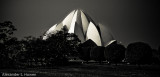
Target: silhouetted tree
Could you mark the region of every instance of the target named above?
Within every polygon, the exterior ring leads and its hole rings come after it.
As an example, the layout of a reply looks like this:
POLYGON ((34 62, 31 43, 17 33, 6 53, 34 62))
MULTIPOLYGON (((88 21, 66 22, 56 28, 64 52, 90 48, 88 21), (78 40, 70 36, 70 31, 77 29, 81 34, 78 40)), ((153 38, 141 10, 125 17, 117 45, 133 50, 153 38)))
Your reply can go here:
POLYGON ((123 45, 115 43, 113 43, 111 44, 105 48, 105 52, 104 50, 106 60, 110 63, 115 63, 117 66, 117 63, 122 62, 122 61, 125 57, 125 47, 123 45))
POLYGON ((40 38, 37 38, 35 42, 36 42, 35 51, 34 53, 35 57, 34 56, 35 60, 36 60, 40 63, 37 63, 42 66, 46 64, 47 64, 47 59, 50 59, 47 57, 52 56, 50 52, 49 52, 47 47, 48 47, 45 41, 40 38))
POLYGON ((13 26, 12 22, 8 21, 4 21, 6 22, 0 23, 0 43, 2 43, 6 41, 10 38, 11 38, 11 34, 12 35, 15 30, 16 32, 16 29, 14 25, 13 26))
POLYGON ((9 64, 9 63, 5 61, 9 59, 7 52, 6 54, 5 45, 2 43, 0 43, 0 68, 2 68, 7 67, 5 66, 9 64))
POLYGON ((27 59, 26 64, 30 65, 28 66, 34 66, 32 65, 36 63, 32 63, 30 62, 35 61, 36 54, 35 56, 36 52, 37 45, 36 41, 36 38, 31 36, 27 36, 26 38, 25 36, 23 40, 21 40, 24 46, 25 52, 23 52, 25 59, 26 61, 27 59))
MULTIPOLYGON (((12 42, 13 43, 12 41, 16 42, 14 41, 16 40, 12 40, 12 36, 10 35, 12 35, 14 31, 16 31, 15 27, 14 26, 13 24, 12 26, 12 22, 8 21, 4 21, 6 22, 0 23, 0 49, 1 47, 0 52, 0 63, 1 67, 0 65, 1 68, 9 67, 10 64, 13 63, 13 60, 10 54, 12 53, 11 50, 8 49, 9 47, 11 49, 11 45, 7 44, 10 43, 8 41, 12 42)), ((12 45, 13 47, 13 44, 12 45)))
POLYGON ((160 64, 160 52, 158 50, 154 49, 152 49, 152 63, 155 64, 160 64))
POLYGON ((136 43, 132 43, 127 46, 126 55, 126 61, 132 64, 139 64, 137 65, 143 64, 150 63, 150 62, 152 55, 151 48, 148 44, 141 42, 134 42, 136 43))
POLYGON ((21 40, 20 40, 18 45, 19 49, 19 51, 16 56, 16 62, 17 62, 19 66, 18 67, 24 66, 25 65, 29 63, 27 62, 29 58, 28 54, 29 55, 31 55, 27 52, 30 50, 26 48, 30 48, 27 46, 30 46, 29 41, 28 43, 29 39, 27 42, 27 39, 23 39, 21 40))
POLYGON ((90 39, 89 39, 83 43, 79 44, 78 50, 79 54, 79 58, 87 62, 87 64, 90 59, 91 61, 90 55, 90 51, 92 47, 96 47, 98 45, 94 44, 96 43, 94 42, 90 39))
POLYGON ((90 39, 88 39, 88 40, 81 44, 80 43, 80 47, 83 47, 81 48, 86 47, 91 47, 89 48, 96 47, 97 46, 95 42, 94 42, 90 39))
POLYGON ((78 45, 80 42, 80 41, 76 35, 74 34, 65 33, 67 32, 63 30, 66 30, 62 28, 62 29, 61 31, 57 31, 56 34, 51 34, 51 35, 46 41, 48 45, 47 46, 49 47, 47 47, 49 51, 52 55, 51 62, 57 65, 63 64, 67 63, 68 57, 73 56, 79 55, 76 53, 78 53, 77 49, 78 45))
POLYGON ((65 33, 67 37, 66 36, 67 40, 68 46, 67 44, 68 48, 69 52, 68 51, 69 56, 76 56, 76 58, 79 54, 77 49, 78 49, 80 42, 80 41, 77 35, 73 33, 65 33))
POLYGON ((79 48, 78 52, 79 50, 79 58, 87 62, 87 64, 89 60, 91 60, 90 56, 90 52, 91 48, 89 47, 82 47, 84 48, 79 48))
POLYGON ((104 61, 105 61, 104 52, 105 47, 99 46, 95 47, 93 47, 90 52, 90 55, 91 59, 97 61, 101 64, 103 60, 104 61))
POLYGON ((17 38, 13 37, 12 38, 5 42, 5 49, 6 51, 5 52, 9 55, 7 55, 10 60, 10 63, 9 64, 13 65, 11 66, 16 65, 15 62, 16 64, 16 59, 15 61, 16 55, 20 52, 20 48, 21 49, 19 45, 19 40, 18 42, 17 38))

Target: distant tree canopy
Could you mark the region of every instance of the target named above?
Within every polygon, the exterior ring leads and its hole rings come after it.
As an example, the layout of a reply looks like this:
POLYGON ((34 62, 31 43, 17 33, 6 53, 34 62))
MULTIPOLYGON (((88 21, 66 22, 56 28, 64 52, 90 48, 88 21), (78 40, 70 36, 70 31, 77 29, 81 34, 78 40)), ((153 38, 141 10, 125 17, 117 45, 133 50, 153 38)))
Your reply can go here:
POLYGON ((91 48, 90 55, 91 59, 97 61, 99 61, 100 64, 102 61, 105 61, 104 52, 105 47, 99 46, 91 48))
POLYGON ((90 52, 91 48, 89 47, 82 47, 84 48, 79 48, 78 52, 79 50, 79 58, 87 62, 92 59, 90 57, 90 52))
POLYGON ((0 23, 0 62, 1 66, 0 67, 7 67, 9 64, 11 68, 13 64, 13 57, 14 59, 15 55, 13 55, 17 53, 13 51, 15 51, 19 48, 17 46, 18 42, 17 44, 17 38, 10 36, 12 35, 15 30, 16 32, 16 29, 14 25, 13 26, 12 22, 8 21, 4 21, 6 22, 0 23))
POLYGON ((148 44, 141 42, 134 42, 136 43, 132 43, 127 46, 126 55, 126 61, 132 64, 143 64, 150 63, 151 62, 152 52, 150 51, 152 51, 150 46, 148 44))
POLYGON ((52 46, 56 46, 54 47, 58 50, 56 51, 63 52, 69 56, 70 55, 75 55, 76 52, 77 54, 77 50, 74 49, 77 48, 80 43, 80 41, 78 37, 76 37, 78 36, 72 33, 70 34, 71 33, 66 33, 63 29, 62 27, 62 31, 59 31, 55 34, 51 34, 53 35, 49 37, 46 41, 46 42, 50 44, 55 44, 52 46))
POLYGON ((124 46, 120 44, 114 43, 111 44, 105 48, 105 52, 104 50, 106 60, 111 63, 116 63, 116 64, 120 62, 122 62, 122 61, 125 57, 125 50, 126 50, 124 46))
POLYGON ((61 65, 65 65, 67 64, 69 59, 73 57, 78 57, 83 60, 88 62, 89 60, 93 60, 98 61, 101 63, 102 61, 107 60, 108 62, 117 64, 118 63, 125 59, 126 62, 133 64, 145 64, 149 63, 160 64, 160 46, 157 51, 156 49, 151 49, 151 48, 148 44, 141 42, 137 42, 129 44, 126 49, 123 45, 122 45, 115 42, 112 43, 106 47, 101 46, 97 46, 95 42, 94 42, 90 39, 83 43, 79 40, 78 36, 72 33, 67 33, 67 27, 65 26, 59 31, 57 31, 53 34, 49 34, 49 37, 45 40, 42 39, 42 37, 37 38, 30 36, 24 37, 24 39, 20 40, 19 40, 15 37, 10 36, 16 31, 16 30, 15 26, 10 21, 6 21, 2 23, 0 23, 0 68, 9 68, 25 66, 46 66, 61 65))
MULTIPOLYGON (((33 36, 23 37, 25 38, 19 41, 17 38, 11 36, 16 29, 15 28, 10 21, 7 21, 3 23, 0 23, 0 60, 1 64, 0 68, 4 67, 4 68, 9 66, 10 65, 8 64, 17 65, 23 65, 27 66, 46 65, 64 65, 67 63, 68 59, 68 57, 72 56, 76 56, 77 57, 79 55, 77 49, 80 43, 80 41, 76 34, 72 34, 66 33, 66 28, 62 28, 62 30, 58 31, 54 34, 50 34, 52 35, 47 39, 42 41, 42 37, 38 38, 32 37, 33 36), (12 64, 15 63, 17 64, 12 64)), ((10 66, 12 67, 11 65, 10 66)))
MULTIPOLYGON (((23 55, 19 55, 19 57, 24 57, 26 61, 22 60, 18 60, 20 61, 27 62, 31 62, 33 61, 37 64, 40 60, 40 62, 44 62, 40 64, 42 65, 46 64, 47 65, 65 65, 65 63, 67 63, 69 57, 73 56, 77 56, 78 54, 77 48, 80 42, 80 41, 76 35, 74 34, 72 34, 66 33, 64 29, 62 27, 62 30, 55 32, 57 33, 51 34, 50 35, 46 40, 42 40, 41 36, 40 38, 36 38, 29 36, 22 40, 25 48, 25 52, 19 53, 24 55, 22 56, 23 55)), ((30 67, 30 64, 32 64, 31 66, 34 64, 32 63, 28 63, 30 67)))
POLYGON ((88 39, 88 40, 81 44, 80 43, 80 47, 83 47, 81 48, 86 47, 91 47, 89 48, 93 47, 96 47, 97 46, 95 42, 94 42, 90 39, 88 39))
POLYGON ((155 64, 160 64, 160 52, 158 50, 154 49, 152 49, 152 63, 155 64))
POLYGON ((79 38, 74 34, 72 34, 66 33, 62 28, 62 31, 57 31, 57 32, 56 34, 52 34, 47 40, 45 40, 47 44, 47 47, 51 53, 57 54, 53 56, 56 58, 57 58, 58 61, 62 61, 63 62, 62 60, 66 60, 68 56, 69 57, 72 56, 77 56, 78 54, 77 48, 80 42, 79 38))
POLYGON ((88 40, 83 43, 79 44, 78 50, 79 54, 79 58, 87 62, 90 60, 91 60, 91 54, 90 56, 91 50, 91 48, 98 46, 94 43, 96 42, 94 42, 90 39, 88 40))
POLYGON ((0 43, 1 43, 8 40, 11 36, 9 35, 12 35, 14 31, 16 31, 17 30, 13 24, 11 23, 13 22, 8 21, 4 21, 6 22, 0 23, 0 43))

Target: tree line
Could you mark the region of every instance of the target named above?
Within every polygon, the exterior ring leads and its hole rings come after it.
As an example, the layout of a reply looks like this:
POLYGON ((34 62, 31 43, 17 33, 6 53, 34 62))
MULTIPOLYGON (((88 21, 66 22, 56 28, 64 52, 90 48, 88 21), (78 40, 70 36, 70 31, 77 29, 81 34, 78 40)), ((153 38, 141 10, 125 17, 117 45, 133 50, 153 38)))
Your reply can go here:
POLYGON ((78 54, 77 48, 80 42, 80 41, 76 35, 74 34, 66 33, 65 31, 66 29, 64 28, 63 27, 61 31, 57 31, 56 34, 51 34, 48 39, 44 40, 40 37, 36 38, 31 36, 24 37, 23 39, 19 40, 15 37, 12 36, 12 35, 16 29, 12 23, 13 22, 8 21, 4 21, 6 22, 0 23, 0 68, 13 68, 13 67, 17 68, 34 67, 38 66, 51 67, 57 65, 67 65, 68 63, 68 58, 72 56, 77 56, 78 54))
POLYGON ((17 30, 13 24, 9 21, 4 21, 6 22, 0 23, 0 68, 14 68, 37 67, 50 67, 60 65, 65 65, 69 64, 69 61, 70 57, 78 57, 83 60, 89 62, 87 61, 93 60, 97 61, 100 63, 107 60, 109 64, 110 63, 115 63, 115 64, 119 63, 124 62, 132 64, 144 64, 153 63, 157 64, 160 63, 160 46, 157 51, 156 49, 152 49, 148 44, 141 42, 137 42, 129 44, 126 49, 122 44, 115 42, 114 42, 106 47, 97 46, 94 42, 90 39, 83 43, 82 44, 78 37, 74 34, 66 33, 66 29, 65 27, 53 34, 50 34, 49 38, 45 40, 43 40, 41 36, 37 38, 30 36, 24 37, 23 39, 19 40, 15 37, 12 36, 15 31, 17 30))
POLYGON ((157 49, 159 50, 153 49, 146 43, 142 42, 138 42, 130 43, 125 49, 124 45, 121 44, 116 41, 105 47, 101 46, 96 46, 96 44, 91 40, 89 40, 84 43, 80 45, 79 50, 80 48, 79 54, 80 52, 80 59, 81 59, 87 62, 91 60, 98 61, 96 62, 102 63, 103 61, 107 61, 110 65, 111 63, 114 64, 122 63, 133 64, 139 64, 137 65, 144 64, 160 64, 160 47, 157 49))

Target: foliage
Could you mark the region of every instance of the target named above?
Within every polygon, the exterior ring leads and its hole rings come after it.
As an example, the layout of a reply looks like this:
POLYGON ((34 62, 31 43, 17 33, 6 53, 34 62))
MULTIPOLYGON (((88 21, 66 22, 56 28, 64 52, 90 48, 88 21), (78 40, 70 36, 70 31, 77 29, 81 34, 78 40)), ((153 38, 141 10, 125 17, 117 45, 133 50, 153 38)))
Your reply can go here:
POLYGON ((93 47, 96 47, 97 46, 95 42, 94 42, 90 39, 88 39, 88 40, 81 44, 80 43, 80 47, 91 47, 89 48, 93 47))
POLYGON ((14 31, 16 31, 15 27, 14 26, 13 24, 12 26, 12 22, 8 21, 4 21, 6 22, 0 23, 0 63, 1 61, 0 65, 1 64, 0 68, 8 67, 12 67, 14 64, 14 60, 15 54, 18 52, 16 50, 18 49, 17 44, 17 38, 13 37, 10 36, 12 35, 14 31))
POLYGON ((104 53, 105 51, 105 57, 108 62, 118 64, 116 63, 122 62, 123 58, 124 60, 125 54, 125 47, 123 45, 115 43, 114 43, 110 44, 110 45, 106 47, 104 53))
POLYGON ((152 62, 151 61, 152 54, 151 49, 151 48, 148 44, 141 42, 134 42, 136 43, 132 43, 127 46, 126 55, 126 61, 132 64, 144 64, 152 62))
POLYGON ((154 49, 152 49, 152 63, 155 64, 160 64, 160 52, 158 50, 154 49))
POLYGON ((80 41, 76 35, 74 34, 65 33, 65 31, 61 30, 63 31, 59 31, 55 34, 51 34, 53 35, 46 40, 46 41, 48 45, 48 47, 52 53, 56 54, 55 57, 56 58, 60 60, 62 59, 63 60, 67 60, 65 59, 72 56, 76 56, 78 55, 77 52, 78 54, 77 48, 80 41))
POLYGON ((79 58, 87 62, 90 60, 91 60, 90 57, 90 52, 91 48, 89 47, 83 47, 79 48, 79 58))
POLYGON ((0 43, 2 43, 6 41, 10 38, 14 31, 16 31, 16 29, 12 23, 13 22, 8 21, 4 21, 6 22, 0 23, 0 43))
POLYGON ((42 39, 42 37, 36 38, 31 36, 25 37, 21 40, 19 40, 15 37, 10 36, 16 31, 15 25, 14 27, 10 21, 6 21, 2 23, 0 23, 0 68, 9 68, 25 66, 48 66, 61 65, 65 65, 67 64, 69 59, 73 57, 78 57, 83 60, 88 62, 88 61, 92 59, 92 60, 99 61, 100 63, 106 59, 111 63, 116 63, 116 64, 120 62, 125 58, 126 61, 132 64, 144 64, 152 62, 157 64, 160 63, 160 48, 159 46, 158 50, 152 49, 151 48, 148 44, 142 42, 138 42, 132 43, 127 46, 127 49, 122 45, 115 42, 107 46, 106 48, 98 46, 90 39, 85 42, 81 44, 79 39, 76 34, 71 33, 71 34, 66 32, 68 31, 65 25, 62 29, 63 30, 57 31, 53 34, 49 34, 49 38, 45 40, 42 39), (125 52, 126 49, 126 54, 125 52))
POLYGON ((78 50, 79 54, 79 58, 83 60, 89 62, 87 61, 91 60, 90 55, 91 49, 92 47, 96 47, 98 45, 94 44, 96 43, 94 42, 90 39, 89 39, 83 43, 79 44, 78 50))
POLYGON ((61 31, 57 31, 57 33, 53 34, 51 34, 49 38, 45 40, 42 40, 42 38, 35 38, 31 36, 25 37, 25 39, 21 40, 21 44, 23 45, 24 51, 20 53, 19 53, 17 57, 18 61, 22 64, 23 63, 28 66, 46 66, 61 65, 65 65, 67 63, 68 59, 70 56, 74 56, 74 57, 78 55, 78 53, 77 48, 80 41, 76 35, 74 34, 65 33, 65 30, 64 32, 63 29, 61 31), (18 59, 19 58, 20 56, 20 59, 18 59))
POLYGON ((99 61, 99 63, 100 63, 105 60, 104 55, 104 47, 100 46, 96 46, 98 47, 93 47, 90 52, 90 56, 92 60, 99 61))

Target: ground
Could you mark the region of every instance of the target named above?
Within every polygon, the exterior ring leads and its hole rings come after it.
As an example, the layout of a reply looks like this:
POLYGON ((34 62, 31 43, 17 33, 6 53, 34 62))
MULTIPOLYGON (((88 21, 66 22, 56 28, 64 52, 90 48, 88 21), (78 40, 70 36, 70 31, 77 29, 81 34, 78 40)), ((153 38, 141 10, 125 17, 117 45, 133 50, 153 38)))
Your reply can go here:
POLYGON ((58 66, 58 67, 56 66, 52 68, 35 68, 19 69, 0 69, 1 74, 0 77, 2 76, 2 73, 17 73, 21 74, 20 73, 24 74, 25 73, 32 74, 36 74, 37 77, 41 76, 44 77, 48 76, 57 77, 160 77, 160 66, 156 65, 144 65, 140 67, 139 67, 136 65, 117 65, 116 67, 116 65, 98 64, 80 64, 82 65, 78 65, 62 66, 58 66))

